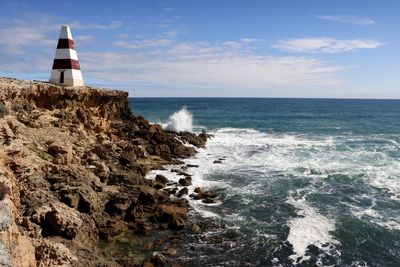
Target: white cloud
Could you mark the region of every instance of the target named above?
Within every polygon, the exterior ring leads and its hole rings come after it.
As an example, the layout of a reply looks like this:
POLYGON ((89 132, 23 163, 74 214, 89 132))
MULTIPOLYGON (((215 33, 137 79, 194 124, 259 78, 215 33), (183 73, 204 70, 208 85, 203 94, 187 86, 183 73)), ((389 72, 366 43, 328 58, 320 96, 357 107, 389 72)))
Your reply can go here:
POLYGON ((130 36, 130 35, 122 33, 120 34, 119 35, 118 33, 117 38, 126 39, 124 38, 129 38, 130 36))
POLYGON ((74 38, 76 42, 80 43, 80 44, 94 41, 96 39, 95 36, 91 35, 79 35, 74 38))
POLYGON ((173 86, 177 88, 194 86, 206 88, 219 88, 224 87, 234 88, 265 89, 278 86, 295 86, 332 85, 341 82, 334 75, 344 69, 338 66, 331 66, 319 60, 313 58, 288 56, 284 57, 262 56, 251 53, 243 53, 240 48, 227 49, 231 46, 225 44, 195 43, 176 43, 163 50, 155 49, 150 51, 94 53, 90 52, 80 54, 82 67, 90 77, 125 85, 138 86, 153 84, 159 86, 173 86))
POLYGON ((326 53, 337 53, 355 51, 361 49, 369 49, 378 48, 384 44, 374 40, 357 39, 343 40, 331 38, 323 37, 321 38, 303 38, 291 39, 279 41, 276 47, 280 48, 280 49, 292 52, 315 53, 319 52, 326 53))
POLYGON ((359 16, 349 15, 315 15, 314 17, 321 19, 326 20, 344 23, 350 24, 361 25, 372 25, 377 23, 373 20, 369 18, 359 16))
POLYGON ((72 28, 75 29, 81 29, 79 30, 85 29, 104 30, 115 29, 120 27, 124 24, 120 21, 113 21, 109 24, 88 23, 84 23, 77 21, 67 24, 72 28))
POLYGON ((168 12, 172 12, 176 10, 175 8, 171 7, 164 7, 163 10, 168 12))
POLYGON ((140 49, 150 47, 159 47, 171 45, 172 41, 171 39, 163 38, 153 38, 151 39, 147 39, 131 41, 132 42, 124 41, 118 41, 114 42, 115 45, 119 47, 134 49, 140 49))

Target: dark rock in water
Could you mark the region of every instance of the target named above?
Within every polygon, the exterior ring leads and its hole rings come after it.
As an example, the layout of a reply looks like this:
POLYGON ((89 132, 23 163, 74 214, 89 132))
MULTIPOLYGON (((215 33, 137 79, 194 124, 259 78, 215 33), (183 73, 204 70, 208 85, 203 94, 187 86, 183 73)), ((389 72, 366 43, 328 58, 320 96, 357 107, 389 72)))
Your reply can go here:
POLYGON ((165 184, 160 183, 156 183, 153 187, 158 190, 164 188, 165 186, 165 184))
POLYGON ((180 198, 183 196, 188 194, 188 188, 186 187, 184 188, 183 188, 178 192, 177 197, 180 198))
POLYGON ((179 235, 177 234, 173 234, 175 235, 172 235, 169 239, 170 242, 174 244, 179 244, 181 241, 181 239, 179 235))
POLYGON ((183 230, 185 227, 186 223, 185 219, 181 218, 177 217, 179 218, 174 218, 169 224, 169 228, 173 230, 183 230))
POLYGON ((166 224, 160 224, 159 227, 160 230, 167 230, 168 228, 168 224, 164 223, 166 224))
POLYGON ((168 262, 168 260, 163 254, 159 253, 157 253, 154 257, 153 255, 152 262, 158 266, 167 266, 168 262))
POLYGON ((183 186, 190 186, 192 184, 191 179, 190 177, 184 177, 186 178, 182 178, 179 180, 179 184, 183 186))
POLYGON ((174 187, 176 188, 170 188, 164 189, 167 194, 172 195, 174 195, 178 190, 178 188, 174 187))
POLYGON ((207 197, 208 198, 204 198, 202 201, 203 203, 212 204, 217 202, 216 199, 207 197))
POLYGON ((185 165, 189 168, 198 168, 199 166, 200 165, 189 164, 185 165))
POLYGON ((182 267, 182 265, 181 264, 177 262, 173 262, 171 266, 172 267, 182 267))
POLYGON ((163 184, 167 184, 169 181, 165 176, 158 174, 157 174, 155 178, 155 182, 156 181, 163 184))
POLYGON ((197 224, 192 224, 191 228, 192 232, 199 233, 197 232, 201 232, 201 229, 199 225, 197 224))
POLYGON ((223 162, 220 160, 214 160, 213 163, 216 164, 220 164, 223 162))
POLYGON ((162 251, 162 254, 167 255, 176 255, 177 253, 177 249, 173 248, 169 246, 165 247, 162 251))
POLYGON ((181 218, 186 219, 187 217, 187 208, 185 207, 181 207, 174 205, 166 205, 162 204, 164 205, 159 205, 155 211, 154 215, 159 221, 164 222, 168 222, 176 218, 181 218))
POLYGON ((182 171, 180 171, 176 174, 179 175, 187 177, 191 177, 192 175, 182 171))
POLYGON ((152 242, 148 242, 144 245, 143 249, 147 251, 151 251, 153 249, 154 245, 154 243, 152 242))
POLYGON ((152 224, 149 222, 145 221, 141 221, 137 223, 137 232, 145 235, 149 235, 151 232, 152 228, 152 224))

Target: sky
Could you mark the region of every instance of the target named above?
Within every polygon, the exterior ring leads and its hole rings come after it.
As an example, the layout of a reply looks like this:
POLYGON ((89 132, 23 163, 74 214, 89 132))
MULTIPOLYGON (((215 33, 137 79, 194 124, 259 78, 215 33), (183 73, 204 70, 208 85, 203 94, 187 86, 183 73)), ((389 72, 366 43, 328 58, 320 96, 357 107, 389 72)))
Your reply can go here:
POLYGON ((346 98, 400 98, 400 0, 263 0, 141 0, 87 1, 65 0, 54 1, 42 0, 1 0, 0 5, 0 75, 30 80, 49 80, 50 74, 61 25, 67 24, 71 27, 84 79, 90 85, 129 91, 131 97, 281 97, 346 98))

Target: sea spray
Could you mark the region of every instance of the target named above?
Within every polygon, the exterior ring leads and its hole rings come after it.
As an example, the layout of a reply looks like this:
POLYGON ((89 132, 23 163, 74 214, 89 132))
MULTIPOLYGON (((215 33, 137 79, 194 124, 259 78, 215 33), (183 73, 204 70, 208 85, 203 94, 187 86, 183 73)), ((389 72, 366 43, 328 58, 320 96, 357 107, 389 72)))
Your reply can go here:
POLYGON ((193 117, 191 113, 185 108, 187 107, 183 107, 182 109, 172 114, 166 124, 163 124, 163 128, 167 131, 178 132, 176 133, 188 131, 186 132, 191 132, 193 128, 193 117))

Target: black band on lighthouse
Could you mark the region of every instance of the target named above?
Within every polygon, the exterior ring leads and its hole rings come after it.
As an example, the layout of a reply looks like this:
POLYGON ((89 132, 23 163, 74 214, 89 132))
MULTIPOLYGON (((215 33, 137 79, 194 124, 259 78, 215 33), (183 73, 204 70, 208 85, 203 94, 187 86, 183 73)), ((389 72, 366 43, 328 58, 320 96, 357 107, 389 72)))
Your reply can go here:
POLYGON ((74 42, 73 40, 67 39, 60 39, 58 40, 57 49, 75 49, 74 42))
POLYGON ((53 65, 52 69, 71 69, 80 70, 79 60, 67 59, 55 59, 53 63, 53 65))

